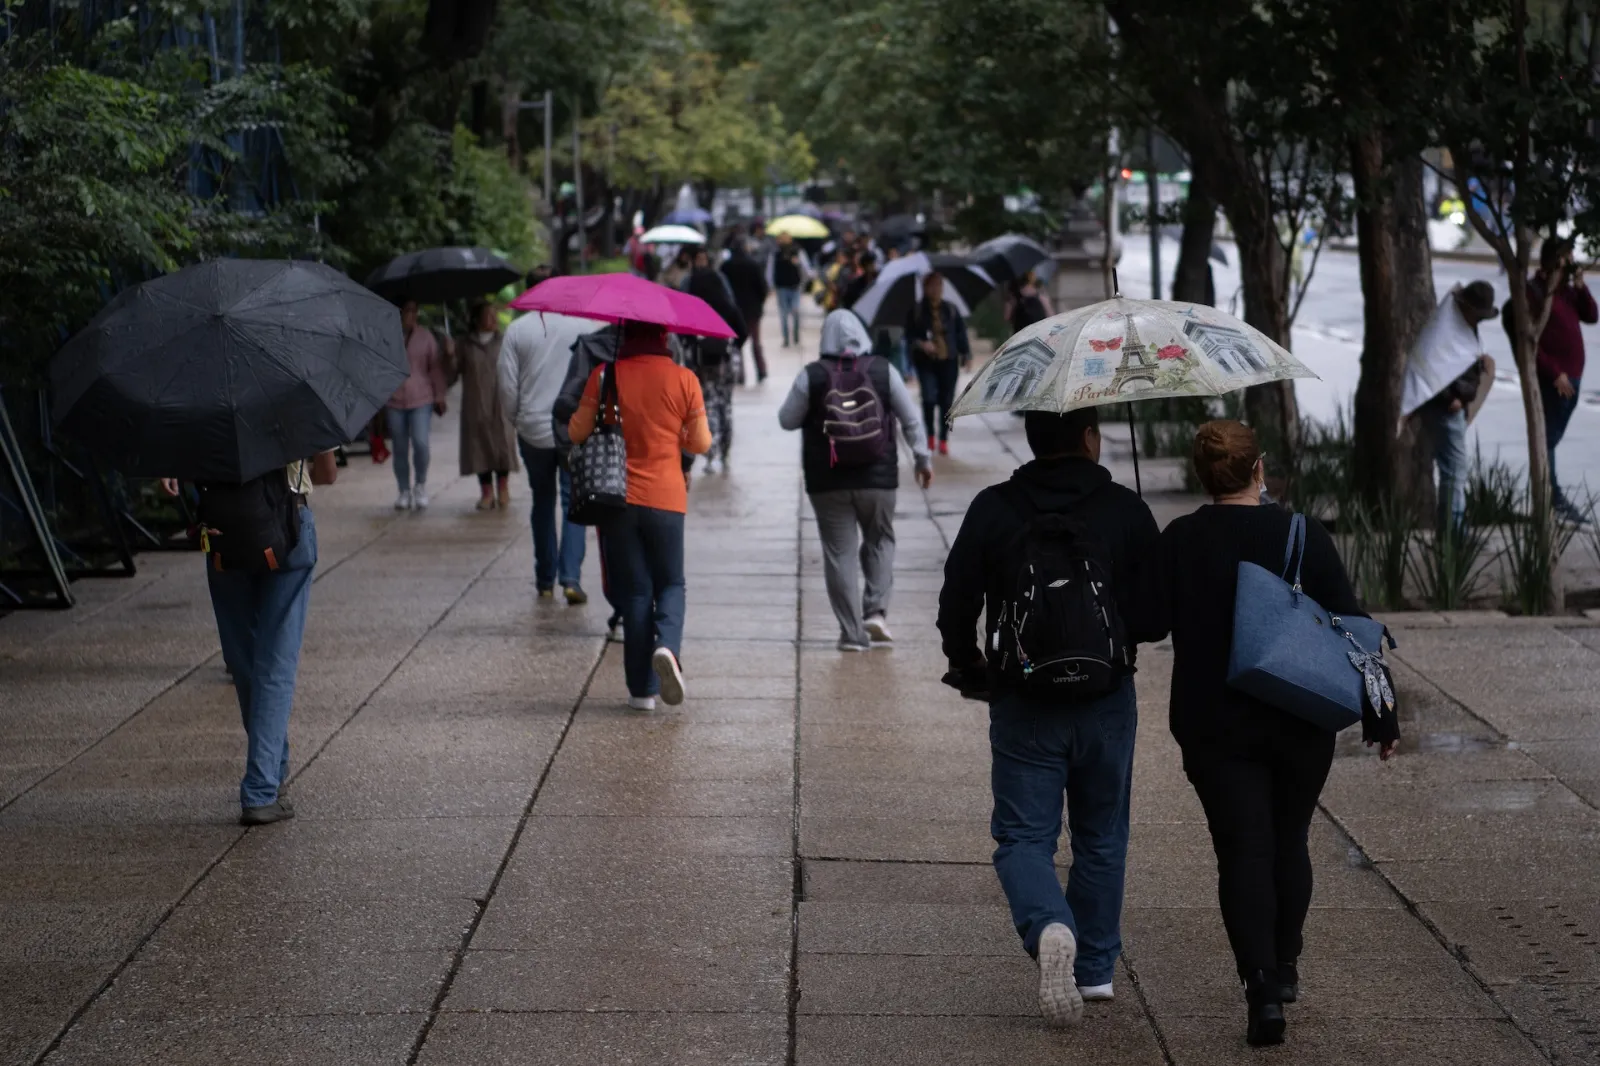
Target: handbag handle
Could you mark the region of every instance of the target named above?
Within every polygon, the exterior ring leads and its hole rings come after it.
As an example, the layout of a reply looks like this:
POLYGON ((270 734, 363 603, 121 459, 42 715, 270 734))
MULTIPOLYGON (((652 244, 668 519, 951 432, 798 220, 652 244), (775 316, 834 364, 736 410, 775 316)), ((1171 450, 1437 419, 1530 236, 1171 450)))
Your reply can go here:
POLYGON ((1301 579, 1306 537, 1306 520, 1304 514, 1296 513, 1292 516, 1281 576, 1288 583, 1291 561, 1295 564, 1292 585, 1294 595, 1297 603, 1302 591, 1301 579))
POLYGON ((602 366, 595 427, 596 432, 604 432, 604 420, 608 399, 615 412, 615 425, 620 433, 622 418, 615 374, 616 364, 612 362, 602 366))

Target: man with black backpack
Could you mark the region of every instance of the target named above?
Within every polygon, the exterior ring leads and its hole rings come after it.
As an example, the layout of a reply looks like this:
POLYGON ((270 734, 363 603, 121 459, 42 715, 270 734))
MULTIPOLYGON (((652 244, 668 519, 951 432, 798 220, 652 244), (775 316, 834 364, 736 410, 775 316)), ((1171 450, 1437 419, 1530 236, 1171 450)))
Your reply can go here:
POLYGON ((923 441, 921 420, 902 378, 884 359, 871 355, 872 340, 860 318, 850 310, 835 310, 823 323, 819 359, 801 370, 779 412, 779 423, 785 430, 801 430, 804 482, 817 519, 829 598, 841 628, 838 646, 843 651, 867 651, 873 642, 886 643, 892 640, 886 617, 892 591, 894 546, 893 520, 899 473, 895 423, 912 452, 917 482, 925 489, 932 481, 931 454, 923 441), (860 568, 866 569, 865 602, 860 585, 860 568))
POLYGON ((1071 1025, 1081 1018, 1084 1000, 1111 1000, 1113 968, 1121 950, 1120 922, 1129 827, 1129 800, 1137 713, 1133 682, 1134 648, 1125 626, 1136 561, 1157 541, 1158 528, 1146 504, 1099 465, 1100 443, 1098 408, 1064 413, 1026 412, 1026 436, 1036 459, 1019 468, 1009 481, 983 489, 972 502, 947 559, 937 622, 950 668, 946 683, 989 701, 992 762, 994 863, 1025 949, 1040 962, 1040 1009, 1050 1025, 1071 1025), (1065 793, 1073 860, 1065 895, 1054 865, 1065 793), (980 613, 986 617, 981 650, 977 644, 980 613))

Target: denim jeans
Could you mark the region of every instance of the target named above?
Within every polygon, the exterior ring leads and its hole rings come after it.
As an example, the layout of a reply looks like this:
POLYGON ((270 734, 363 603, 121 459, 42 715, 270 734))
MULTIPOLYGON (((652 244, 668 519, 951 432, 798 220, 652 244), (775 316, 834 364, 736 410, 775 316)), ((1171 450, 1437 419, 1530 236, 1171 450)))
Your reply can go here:
POLYGON ((782 333, 783 345, 798 344, 800 336, 800 320, 798 310, 800 290, 796 288, 777 288, 776 293, 782 333), (791 320, 793 324, 791 333, 791 320))
POLYGON ((1075 977, 1080 986, 1109 983, 1121 948, 1120 923, 1129 832, 1129 804, 1138 709, 1131 677, 1112 693, 1090 703, 1071 705, 1047 704, 1016 692, 998 692, 991 703, 992 788, 995 800, 990 832, 998 845, 993 861, 1026 951, 1036 956, 1039 937, 1046 926, 1057 921, 1071 929, 1079 945, 1075 977), (1064 794, 1073 860, 1064 896, 1054 863, 1061 829, 1064 794))
POLYGON ((1467 417, 1464 410, 1452 412, 1437 405, 1422 408, 1423 423, 1430 437, 1438 473, 1438 506, 1436 529, 1444 530, 1449 521, 1459 528, 1464 522, 1468 475, 1468 462, 1466 445, 1467 417))
POLYGON ((282 569, 264 573, 206 571, 224 660, 231 671, 247 737, 247 762, 239 793, 242 807, 273 804, 288 773, 288 727, 317 551, 316 531, 310 507, 301 507, 301 536, 282 569))
POLYGON ((949 411, 955 400, 960 370, 959 363, 953 357, 943 360, 923 359, 916 366, 926 431, 930 438, 935 437, 942 441, 948 439, 950 426, 948 419, 949 411))
POLYGON ((415 484, 419 486, 426 483, 430 460, 430 439, 432 406, 425 406, 407 409, 386 408, 386 416, 393 449, 393 469, 400 492, 410 491, 413 486, 411 478, 413 465, 415 470, 415 484))
POLYGON ((531 524, 535 555, 535 584, 540 590, 551 589, 557 584, 564 588, 580 586, 586 546, 586 528, 565 520, 570 508, 571 483, 569 473, 559 466, 557 448, 536 448, 519 437, 518 448, 528 475, 532 496, 531 524), (561 507, 562 519, 558 537, 556 511, 558 494, 561 507))
POLYGON ((1574 395, 1570 398, 1563 398, 1557 393, 1554 383, 1540 376, 1538 382, 1545 421, 1547 446, 1549 458, 1549 473, 1554 502, 1560 503, 1567 501, 1556 474, 1556 448, 1563 437, 1579 399, 1580 379, 1571 379, 1574 395))
POLYGON ((611 590, 622 612, 624 624, 624 669, 629 695, 639 697, 656 695, 660 686, 650 663, 656 647, 666 647, 678 656, 681 647, 685 610, 684 543, 684 514, 631 504, 605 527, 605 552, 611 590))

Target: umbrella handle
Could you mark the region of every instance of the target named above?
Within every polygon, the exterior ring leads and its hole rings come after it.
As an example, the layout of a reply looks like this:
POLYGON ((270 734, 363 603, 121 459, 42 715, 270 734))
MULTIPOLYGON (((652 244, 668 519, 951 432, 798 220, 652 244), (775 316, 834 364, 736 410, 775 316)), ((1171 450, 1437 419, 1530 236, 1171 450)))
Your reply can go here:
POLYGON ((1137 432, 1134 407, 1134 402, 1130 399, 1127 404, 1128 418, 1130 429, 1130 440, 1132 447, 1132 453, 1137 493, 1142 499, 1142 483, 1140 473, 1137 438, 1137 432))

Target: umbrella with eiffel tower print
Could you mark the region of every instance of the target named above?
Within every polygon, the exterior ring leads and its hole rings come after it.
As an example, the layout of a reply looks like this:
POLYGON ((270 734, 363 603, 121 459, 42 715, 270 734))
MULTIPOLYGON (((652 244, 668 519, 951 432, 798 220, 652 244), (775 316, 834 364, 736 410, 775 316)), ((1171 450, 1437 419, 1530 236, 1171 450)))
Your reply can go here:
POLYGON ((979 413, 1037 410, 1059 412, 1132 400, 1220 395, 1271 381, 1318 376, 1261 332, 1208 305, 1116 298, 1041 320, 1010 337, 971 381, 951 409, 950 418, 979 413))

